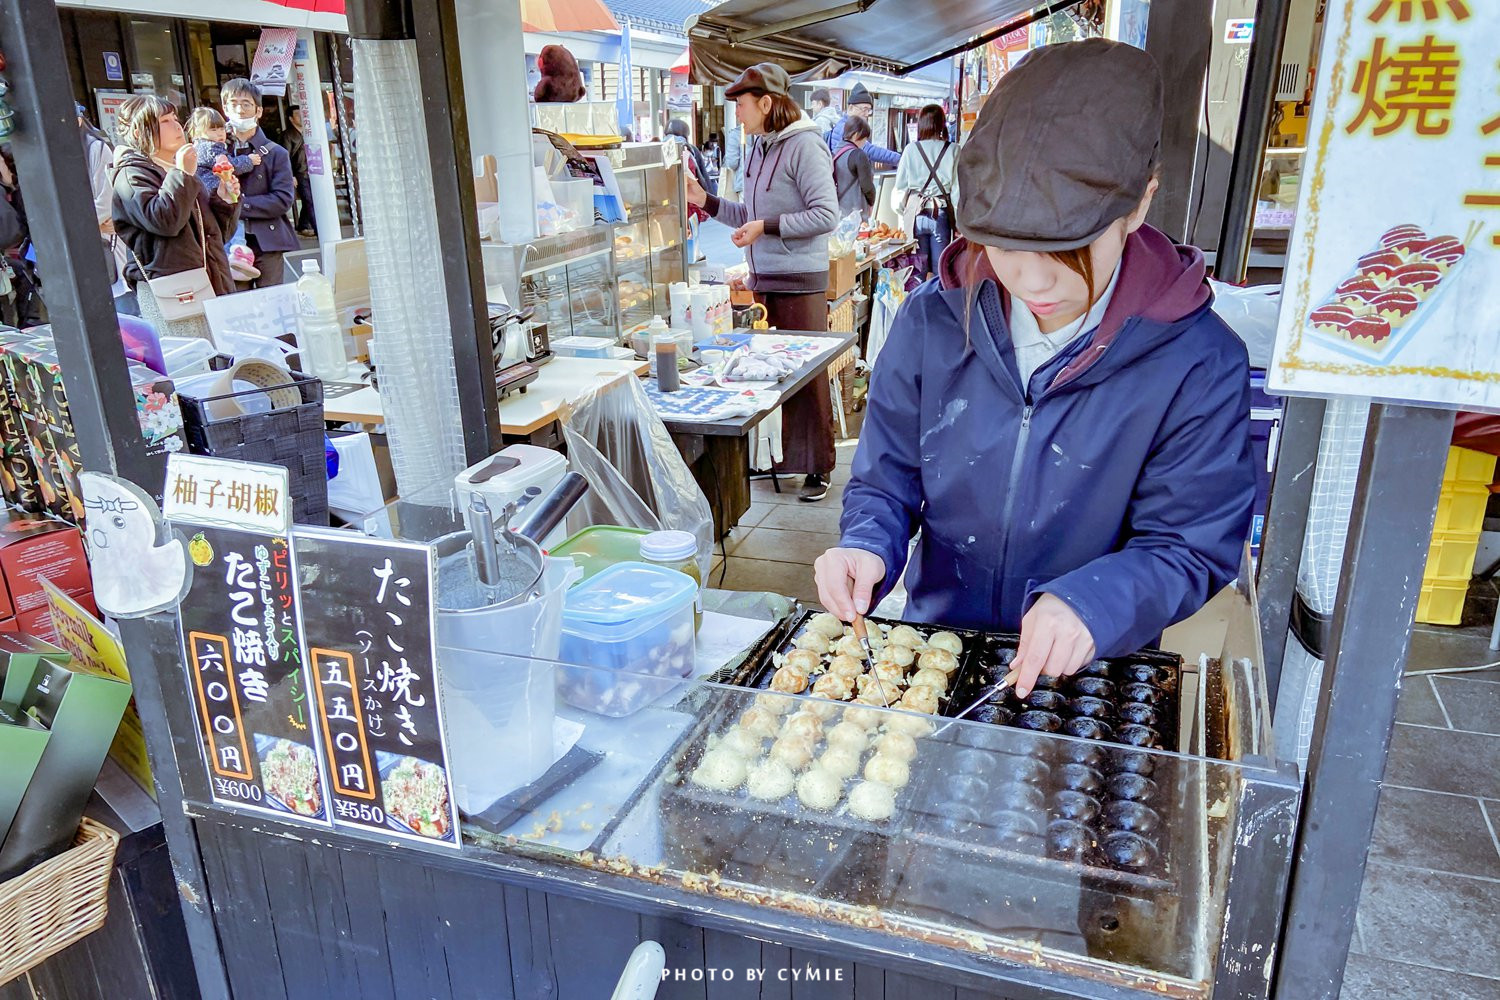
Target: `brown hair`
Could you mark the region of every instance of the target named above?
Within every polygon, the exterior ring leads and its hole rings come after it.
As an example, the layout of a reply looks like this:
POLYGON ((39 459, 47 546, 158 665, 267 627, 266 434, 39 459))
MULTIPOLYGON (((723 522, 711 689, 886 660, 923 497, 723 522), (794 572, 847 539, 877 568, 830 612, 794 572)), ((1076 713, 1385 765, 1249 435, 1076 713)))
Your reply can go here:
POLYGON ((779 133, 804 117, 802 109, 790 96, 782 94, 756 95, 759 96, 769 96, 773 104, 766 116, 764 129, 767 134, 779 133))
MULTIPOLYGON (((955 260, 955 269, 959 275, 960 286, 966 289, 964 322, 966 338, 981 285, 986 278, 998 282, 998 278, 989 262, 985 247, 973 242, 967 242, 955 260)), ((1095 289, 1091 245, 1078 248, 1058 251, 1046 251, 1047 255, 1059 262, 1083 279, 1088 289, 1090 309, 1095 304, 1097 293, 1095 289)), ((937 261, 933 263, 934 273, 940 276, 937 261)))
POLYGON ((922 108, 918 115, 918 140, 948 140, 948 127, 945 113, 942 107, 936 104, 930 104, 922 108))
POLYGON ((199 107, 192 112, 186 124, 186 131, 188 138, 195 141, 205 137, 208 131, 227 127, 225 118, 215 109, 208 107, 199 107))
POLYGON ((119 107, 117 114, 117 134, 123 144, 147 156, 154 156, 159 146, 161 118, 175 112, 171 105, 157 97, 149 95, 137 95, 125 99, 119 107))

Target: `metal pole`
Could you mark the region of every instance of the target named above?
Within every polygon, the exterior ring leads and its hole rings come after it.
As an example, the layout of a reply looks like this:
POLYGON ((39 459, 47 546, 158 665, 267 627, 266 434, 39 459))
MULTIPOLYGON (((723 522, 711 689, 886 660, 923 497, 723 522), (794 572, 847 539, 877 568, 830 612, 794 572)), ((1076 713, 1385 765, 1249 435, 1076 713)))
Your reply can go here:
POLYGON ((1318 397, 1288 397, 1284 407, 1262 544, 1262 553, 1257 575, 1261 633, 1267 692, 1274 713, 1287 642, 1292 605, 1296 592, 1327 401, 1318 397))
POLYGON ((1372 406, 1332 626, 1333 639, 1325 667, 1307 769, 1307 782, 1277 977, 1277 996, 1299 1000, 1335 1000, 1339 996, 1396 713, 1400 678, 1404 665, 1453 424, 1452 411, 1395 405, 1372 406))
MULTIPOLYGON (((29 220, 45 282, 54 337, 84 468, 128 478, 153 493, 163 485, 150 477, 125 358, 103 266, 104 251, 94 214, 56 4, 51 0, 0 0, 0 45, 6 56, 18 126, 11 142, 26 195, 29 220)), ((194 827, 181 808, 183 793, 160 674, 178 664, 175 634, 159 620, 120 621, 120 630, 162 809, 162 818, 200 991, 207 1000, 228 1000, 228 989, 212 919, 194 827)))
POLYGON ((1215 265, 1216 276, 1223 281, 1240 284, 1245 275, 1264 151, 1278 79, 1282 48, 1292 0, 1259 0, 1235 144, 1215 265))

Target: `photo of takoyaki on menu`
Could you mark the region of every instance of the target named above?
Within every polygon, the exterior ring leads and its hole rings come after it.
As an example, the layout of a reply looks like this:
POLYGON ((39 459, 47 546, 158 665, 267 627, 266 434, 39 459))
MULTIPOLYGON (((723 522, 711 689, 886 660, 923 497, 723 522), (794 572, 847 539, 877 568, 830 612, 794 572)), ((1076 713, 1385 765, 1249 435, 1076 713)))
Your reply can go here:
POLYGON ((1404 224, 1384 232, 1377 245, 1357 261, 1352 271, 1309 313, 1307 325, 1319 342, 1362 360, 1387 361, 1403 347, 1432 312, 1438 296, 1453 283, 1453 275, 1464 264, 1468 248, 1478 231, 1474 226, 1463 240, 1451 235, 1430 236, 1416 225, 1404 224))

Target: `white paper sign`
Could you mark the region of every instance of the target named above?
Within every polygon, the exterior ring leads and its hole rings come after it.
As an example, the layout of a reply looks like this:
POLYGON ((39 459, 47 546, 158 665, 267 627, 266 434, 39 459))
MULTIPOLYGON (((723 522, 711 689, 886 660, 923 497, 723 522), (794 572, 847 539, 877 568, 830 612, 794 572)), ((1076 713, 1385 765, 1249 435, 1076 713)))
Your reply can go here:
POLYGON ((289 473, 285 467, 242 462, 205 456, 177 453, 169 456, 163 512, 171 521, 284 535, 290 528, 292 503, 289 493, 289 473))
POLYGON ((1269 388, 1278 393, 1357 396, 1476 409, 1500 409, 1500 221, 1500 67, 1493 40, 1500 35, 1500 4, 1463 0, 1338 0, 1329 4, 1315 102, 1269 388))

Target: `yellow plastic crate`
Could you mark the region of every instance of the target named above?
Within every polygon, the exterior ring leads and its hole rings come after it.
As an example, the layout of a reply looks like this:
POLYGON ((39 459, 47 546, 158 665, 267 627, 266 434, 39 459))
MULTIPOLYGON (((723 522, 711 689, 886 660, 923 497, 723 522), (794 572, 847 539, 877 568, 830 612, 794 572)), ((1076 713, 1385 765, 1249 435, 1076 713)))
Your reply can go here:
POLYGON ((1448 483, 1443 486, 1439 500, 1434 531, 1447 532, 1461 532, 1476 535, 1482 530, 1486 507, 1490 496, 1488 486, 1468 483, 1448 483))
POLYGON ((1443 478, 1444 483, 1471 483, 1487 485, 1493 482, 1496 464, 1496 456, 1485 453, 1452 446, 1449 450, 1443 478))
POLYGON ((1472 575, 1479 540, 1479 536, 1473 533, 1436 531, 1431 542, 1424 575, 1424 584, 1436 581, 1468 583, 1472 575))
POLYGON ((1430 624, 1455 625, 1460 623, 1469 582, 1467 578, 1462 581, 1436 581, 1423 584, 1415 618, 1417 622, 1430 624))

